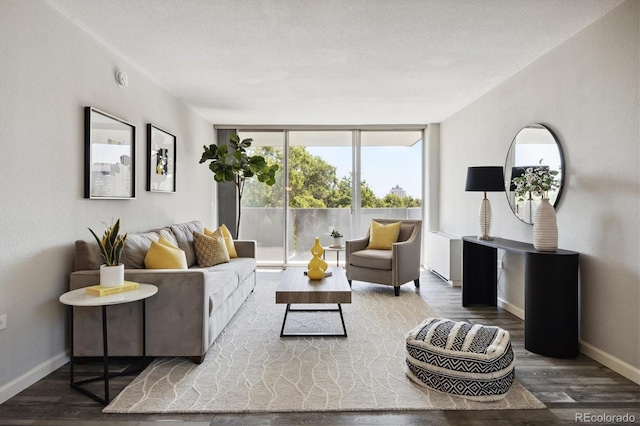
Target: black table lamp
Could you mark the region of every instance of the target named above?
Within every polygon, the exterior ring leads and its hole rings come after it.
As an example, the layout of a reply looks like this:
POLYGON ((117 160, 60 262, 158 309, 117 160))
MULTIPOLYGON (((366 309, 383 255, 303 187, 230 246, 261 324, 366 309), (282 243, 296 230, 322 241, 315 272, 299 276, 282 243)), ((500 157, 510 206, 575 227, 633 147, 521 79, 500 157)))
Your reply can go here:
POLYGON ((491 219, 492 215, 490 203, 487 197, 487 192, 500 192, 505 191, 505 186, 503 174, 503 167, 499 166, 481 166, 477 167, 468 167, 465 191, 479 191, 484 192, 484 197, 481 203, 479 213, 480 234, 477 239, 484 240, 489 240, 493 239, 489 236, 491 225, 491 219))

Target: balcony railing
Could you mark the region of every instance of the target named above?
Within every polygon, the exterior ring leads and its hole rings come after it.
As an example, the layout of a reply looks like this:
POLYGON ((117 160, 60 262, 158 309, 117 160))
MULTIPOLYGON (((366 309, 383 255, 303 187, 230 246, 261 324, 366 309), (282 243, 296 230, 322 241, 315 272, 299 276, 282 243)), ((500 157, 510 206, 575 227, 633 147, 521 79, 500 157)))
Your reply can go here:
POLYGON ((343 240, 362 237, 366 234, 371 220, 376 218, 405 219, 420 219, 422 208, 362 208, 361 229, 357 230, 352 229, 350 208, 292 208, 288 210, 289 235, 288 240, 289 253, 285 256, 284 252, 285 230, 283 208, 265 208, 243 207, 240 239, 257 240, 257 261, 261 264, 280 264, 286 259, 287 263, 293 264, 308 261, 310 257, 309 250, 314 243, 315 237, 319 237, 322 245, 326 246, 332 244, 331 230, 337 229, 344 235, 343 240))

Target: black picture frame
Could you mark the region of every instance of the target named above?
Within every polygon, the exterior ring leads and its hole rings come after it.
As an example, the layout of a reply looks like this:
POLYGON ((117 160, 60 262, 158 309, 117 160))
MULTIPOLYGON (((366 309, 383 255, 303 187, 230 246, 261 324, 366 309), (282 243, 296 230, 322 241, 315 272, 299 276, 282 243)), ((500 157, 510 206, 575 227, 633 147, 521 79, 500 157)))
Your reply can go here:
POLYGON ((135 153, 136 137, 135 126, 122 119, 87 105, 85 109, 85 173, 84 198, 91 199, 135 199, 135 153))
POLYGON ((172 193, 176 193, 176 156, 177 140, 176 136, 148 122, 147 127, 147 150, 148 154, 147 159, 147 191, 153 192, 172 193))

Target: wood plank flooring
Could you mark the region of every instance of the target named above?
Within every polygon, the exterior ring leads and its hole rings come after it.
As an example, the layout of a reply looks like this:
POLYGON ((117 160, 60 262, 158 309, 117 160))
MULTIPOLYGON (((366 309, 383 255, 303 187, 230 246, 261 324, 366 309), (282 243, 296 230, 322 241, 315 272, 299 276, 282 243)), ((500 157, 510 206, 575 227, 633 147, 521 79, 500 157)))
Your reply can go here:
MULTIPOLYGON (((174 425, 204 426, 209 425, 434 425, 566 425, 579 423, 580 416, 593 424, 596 416, 633 416, 634 423, 640 424, 640 386, 583 355, 573 359, 559 359, 543 357, 526 351, 523 344, 524 328, 521 320, 500 308, 479 307, 462 308, 460 289, 451 287, 425 270, 422 275, 420 289, 415 289, 412 283, 404 285, 402 292, 415 291, 444 317, 499 326, 511 332, 512 344, 517 357, 516 378, 549 408, 542 410, 441 411, 313 413, 219 414, 103 414, 101 405, 69 387, 68 365, 64 366, 4 403, 0 407, 0 425, 99 426, 116 424, 122 426, 147 426, 161 421, 174 425)), ((114 396, 131 381, 134 376, 112 379, 111 391, 114 396)), ((87 363, 77 367, 77 372, 90 377, 100 370, 98 365, 87 363)), ((118 359, 112 367, 126 368, 130 360, 118 359)), ((608 417, 601 424, 614 424, 616 419, 608 417)), ((353 289, 358 292, 358 282, 354 282, 353 289)), ((389 287, 389 297, 393 297, 393 289, 389 287)))

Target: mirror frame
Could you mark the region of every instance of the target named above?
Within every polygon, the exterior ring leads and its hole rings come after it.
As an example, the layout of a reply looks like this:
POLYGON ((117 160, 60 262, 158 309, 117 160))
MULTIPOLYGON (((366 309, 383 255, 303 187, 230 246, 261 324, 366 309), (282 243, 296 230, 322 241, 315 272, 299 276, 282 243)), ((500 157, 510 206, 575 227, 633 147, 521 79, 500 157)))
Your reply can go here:
POLYGON ((566 170, 565 160, 561 143, 555 133, 546 125, 539 123, 532 123, 520 129, 513 138, 506 156, 504 169, 505 183, 505 194, 509 205, 514 215, 521 221, 532 226, 534 222, 530 222, 519 216, 511 199, 511 195, 514 191, 511 191, 511 172, 513 165, 509 164, 509 158, 512 157, 512 152, 515 148, 517 137, 523 130, 533 128, 540 128, 546 130, 553 139, 557 147, 560 163, 560 180, 556 198, 553 204, 554 209, 556 208, 561 198, 563 192, 566 170))

